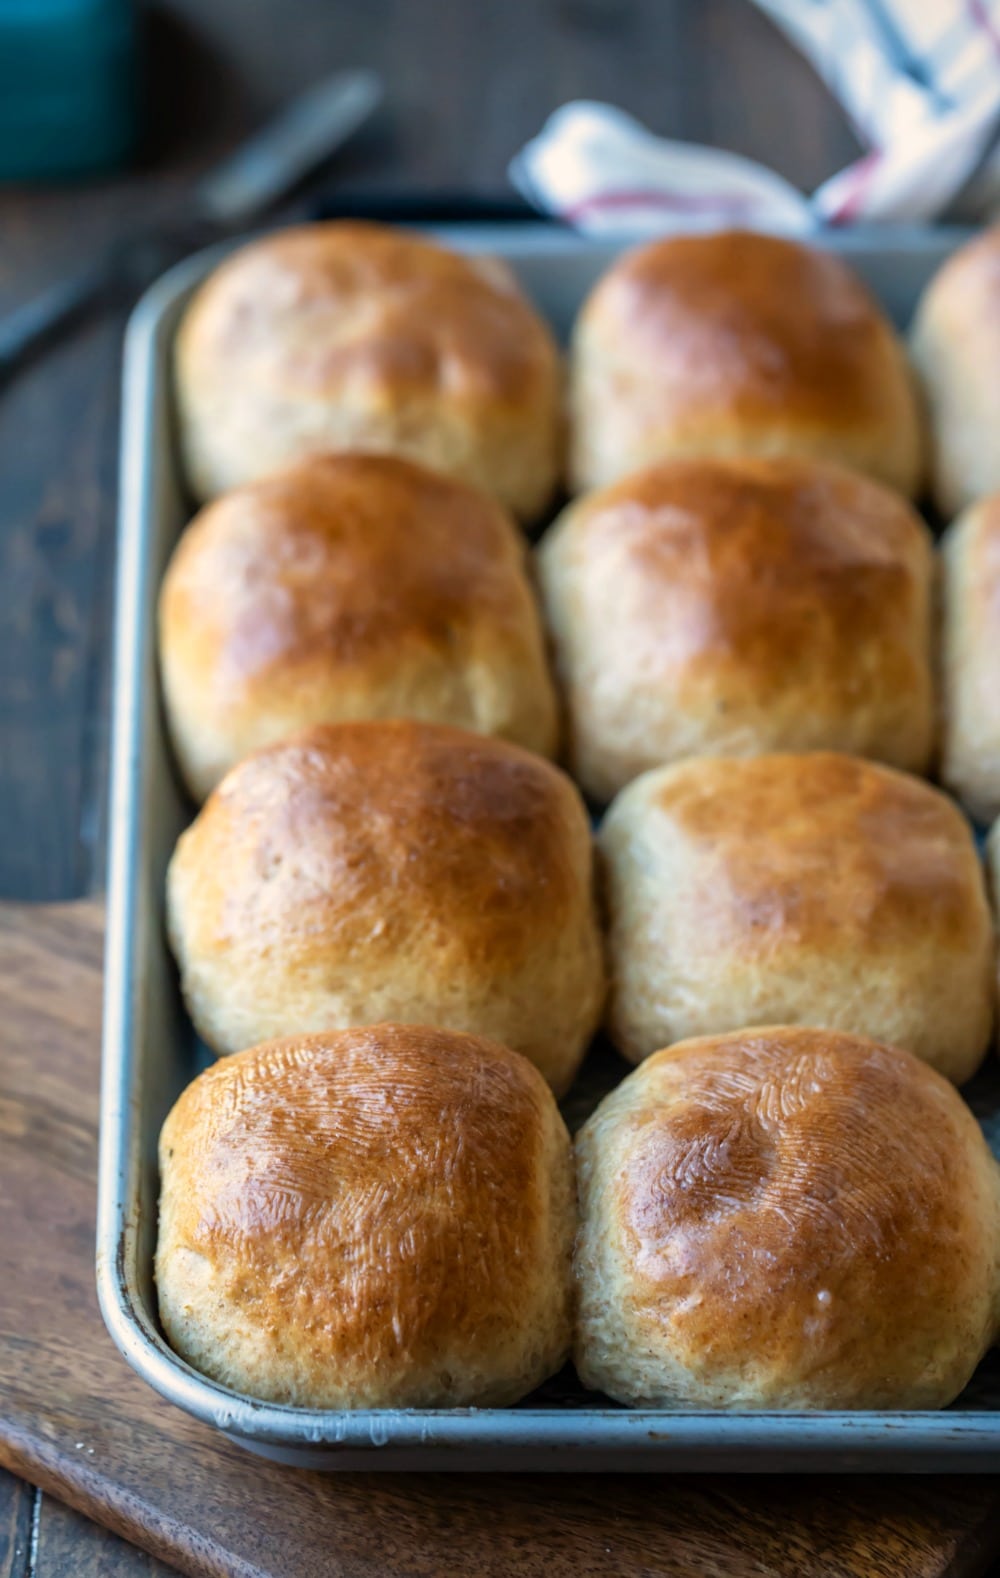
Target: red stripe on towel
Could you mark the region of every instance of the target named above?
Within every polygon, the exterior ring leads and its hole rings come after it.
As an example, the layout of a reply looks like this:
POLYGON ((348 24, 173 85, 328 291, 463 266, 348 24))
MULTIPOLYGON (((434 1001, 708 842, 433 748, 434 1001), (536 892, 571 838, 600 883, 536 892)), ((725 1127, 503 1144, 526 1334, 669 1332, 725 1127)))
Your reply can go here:
POLYGON ((990 41, 995 53, 1000 57, 1000 30, 983 0, 966 0, 966 7, 971 20, 974 24, 990 41))
POLYGON ((563 218, 571 224, 586 216, 606 210, 636 207, 646 207, 668 212, 708 214, 720 210, 744 217, 756 207, 756 200, 746 194, 704 195, 665 191, 657 188, 636 188, 603 191, 580 200, 562 210, 563 218))
POLYGON ((882 159, 882 150, 874 149, 857 162, 852 168, 851 173, 852 179, 846 194, 841 200, 838 208, 828 216, 829 222, 833 224, 849 223, 856 218, 876 170, 882 159))

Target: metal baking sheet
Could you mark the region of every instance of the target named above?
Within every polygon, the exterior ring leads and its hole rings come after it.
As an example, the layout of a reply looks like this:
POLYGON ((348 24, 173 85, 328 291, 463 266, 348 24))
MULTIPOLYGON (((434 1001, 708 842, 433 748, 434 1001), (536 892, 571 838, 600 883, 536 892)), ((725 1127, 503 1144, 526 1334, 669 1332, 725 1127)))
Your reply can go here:
MULTIPOLYGON (((1000 1467, 1000 1354, 989 1355, 960 1399, 944 1412, 789 1414, 626 1410, 582 1389, 569 1370, 512 1409, 353 1412, 313 1411, 261 1403, 228 1391, 201 1376, 172 1353, 159 1330, 152 1274, 158 1191, 156 1150, 159 1127, 176 1096, 208 1060, 185 1015, 164 933, 163 880, 175 839, 192 814, 173 769, 161 711, 155 652, 155 612, 158 587, 168 556, 189 514, 178 469, 173 431, 170 364, 172 338, 187 297, 219 256, 210 252, 171 271, 143 298, 132 319, 126 340, 114 686, 113 755, 98 1234, 98 1284, 102 1310, 112 1336, 129 1363, 164 1397, 254 1451, 284 1462, 324 1469, 859 1471, 957 1471, 1000 1467)), ((562 337, 587 289, 620 249, 543 226, 446 228, 435 232, 454 247, 503 254, 562 337)), ((963 236, 951 231, 913 231, 879 235, 855 231, 833 236, 827 244, 850 259, 903 326, 924 283, 963 236)), ((625 1068, 608 1048, 597 1045, 564 1109, 572 1127, 625 1068)), ((967 1092, 995 1150, 1000 1154, 1000 1067, 993 1059, 967 1092)))

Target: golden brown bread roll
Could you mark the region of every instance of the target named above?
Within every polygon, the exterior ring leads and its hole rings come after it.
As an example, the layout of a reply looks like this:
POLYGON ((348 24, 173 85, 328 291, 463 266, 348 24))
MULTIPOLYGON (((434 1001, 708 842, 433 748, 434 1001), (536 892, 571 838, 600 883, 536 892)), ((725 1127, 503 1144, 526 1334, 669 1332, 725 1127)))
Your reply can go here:
POLYGON ((162 1324, 172 1346, 190 1364, 223 1385, 268 1401, 315 1408, 457 1407, 513 1403, 562 1365, 570 1344, 570 1260, 575 1220, 570 1137, 545 1083, 525 1059, 489 1041, 430 1028, 382 1025, 268 1043, 217 1064, 185 1090, 164 1125, 160 1144, 161 1196, 156 1278, 162 1324))
MULTIPOLYGON (((985 849, 987 874, 991 895, 994 916, 1000 915, 1000 818, 991 827, 985 841, 985 849)), ((1000 979, 1000 960, 997 960, 998 981, 1000 979)))
POLYGON ((168 873, 168 924, 188 1006, 199 1033, 218 1053, 233 1052, 272 1037, 389 1021, 429 1024, 488 1036, 528 1056, 559 1093, 568 1087, 602 1012, 604 990, 602 958, 592 890, 592 844, 586 813, 575 786, 559 769, 511 744, 440 726, 389 720, 318 726, 249 757, 224 779, 178 844, 168 873))
POLYGON ((1000 489, 1000 297, 1000 225, 960 248, 935 275, 919 304, 911 336, 911 349, 923 386, 930 417, 931 482, 935 501, 943 514, 951 516, 976 499, 1000 489))
POLYGON ((905 1052, 827 1029, 768 1028, 688 1041, 648 1060, 605 1099, 576 1140, 581 1220, 576 1262, 579 1302, 575 1361, 583 1382, 633 1406, 746 1409, 903 1409, 943 1407, 960 1392, 997 1333, 1000 1173, 972 1114, 945 1080, 905 1052))
POLYGON ((160 604, 161 663, 168 715, 178 760, 193 796, 202 800, 228 769, 250 751, 314 722, 370 717, 414 717, 504 736, 546 755, 554 754, 557 730, 555 693, 549 676, 540 619, 525 571, 523 538, 498 504, 473 489, 394 457, 345 455, 314 458, 231 493, 205 508, 181 537, 163 583, 160 604))
POLYGON ((976 819, 988 823, 1000 813, 1000 492, 965 511, 950 527, 942 542, 943 599, 941 681, 943 722, 942 777, 976 819))
POLYGON ((359 449, 401 455, 480 487, 526 519, 542 512, 557 481, 561 432, 559 357, 552 336, 499 260, 462 257, 409 233, 373 224, 341 221, 284 230, 242 247, 218 267, 196 293, 177 334, 176 373, 182 447, 190 487, 199 499, 207 499, 309 454, 359 449))
POLYGON ((644 769, 690 755, 830 748, 878 758, 917 772, 927 767, 933 744, 934 710, 930 654, 933 557, 929 532, 899 495, 841 469, 802 460, 677 460, 652 467, 573 504, 543 539, 539 555, 541 585, 566 698, 573 772, 592 798, 605 801, 644 769))
POLYGON ((773 1023, 825 1025, 902 1045, 959 1084, 976 1070, 987 1048, 993 1017, 993 926, 980 864, 967 822, 949 799, 923 782, 875 764, 824 753, 739 760, 694 759, 644 775, 622 792, 605 819, 599 838, 609 915, 610 1033, 633 1062, 684 1038, 773 1023))
POLYGON ((583 307, 574 332, 571 362, 571 479, 574 490, 603 486, 655 461, 688 456, 792 455, 836 461, 912 495, 920 486, 922 437, 918 404, 903 351, 894 330, 860 280, 842 260, 794 241, 755 233, 733 231, 653 241, 623 255, 603 277, 583 307))

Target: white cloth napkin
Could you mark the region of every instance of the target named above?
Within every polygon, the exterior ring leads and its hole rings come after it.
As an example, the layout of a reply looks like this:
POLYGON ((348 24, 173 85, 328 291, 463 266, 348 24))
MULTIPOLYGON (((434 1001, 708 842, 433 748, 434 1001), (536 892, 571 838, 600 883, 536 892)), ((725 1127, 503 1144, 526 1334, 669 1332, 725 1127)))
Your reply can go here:
POLYGON ((802 50, 844 108, 867 151, 864 156, 827 181, 809 198, 766 167, 726 152, 656 137, 630 115, 608 105, 583 101, 563 106, 511 163, 513 184, 536 206, 589 233, 644 235, 733 224, 801 232, 822 224, 924 222, 945 217, 968 220, 1000 216, 1000 0, 754 0, 802 50))

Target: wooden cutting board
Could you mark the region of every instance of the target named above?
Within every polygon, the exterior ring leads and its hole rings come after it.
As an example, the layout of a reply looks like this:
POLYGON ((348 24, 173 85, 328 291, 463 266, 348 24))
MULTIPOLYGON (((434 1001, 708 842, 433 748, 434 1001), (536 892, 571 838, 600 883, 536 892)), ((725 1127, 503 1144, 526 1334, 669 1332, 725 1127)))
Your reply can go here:
POLYGON ((0 907, 0 1462, 187 1573, 260 1578, 585 1578, 590 1574, 799 1578, 815 1574, 875 1578, 974 1578, 1000 1550, 1000 1482, 982 1478, 807 1479, 674 1477, 322 1475, 280 1468, 249 1456, 161 1401, 128 1370, 103 1330, 94 1294, 93 1257, 102 914, 95 904, 48 908, 0 907))

